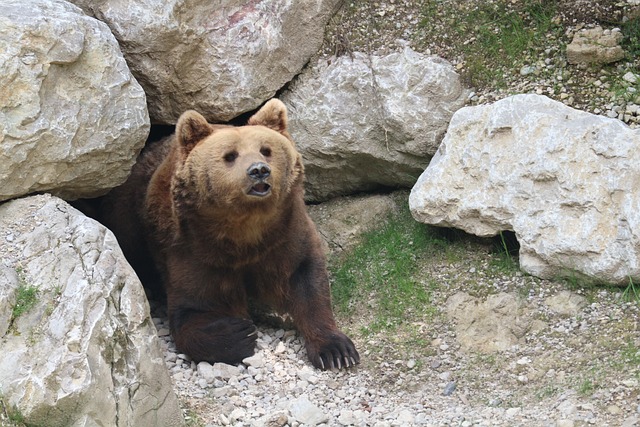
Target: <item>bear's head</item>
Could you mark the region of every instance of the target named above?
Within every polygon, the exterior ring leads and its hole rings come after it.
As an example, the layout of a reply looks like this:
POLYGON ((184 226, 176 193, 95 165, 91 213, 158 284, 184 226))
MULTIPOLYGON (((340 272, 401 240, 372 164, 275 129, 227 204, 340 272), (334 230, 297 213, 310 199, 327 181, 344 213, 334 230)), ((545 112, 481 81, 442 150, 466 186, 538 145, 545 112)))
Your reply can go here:
POLYGON ((277 99, 272 99, 250 118, 247 125, 238 127, 209 124, 203 116, 192 110, 182 114, 176 126, 176 139, 179 161, 174 178, 173 187, 174 201, 202 213, 219 211, 232 212, 242 215, 257 209, 266 213, 270 207, 275 207, 300 184, 303 178, 303 168, 301 158, 287 130, 287 113, 285 105, 277 99))

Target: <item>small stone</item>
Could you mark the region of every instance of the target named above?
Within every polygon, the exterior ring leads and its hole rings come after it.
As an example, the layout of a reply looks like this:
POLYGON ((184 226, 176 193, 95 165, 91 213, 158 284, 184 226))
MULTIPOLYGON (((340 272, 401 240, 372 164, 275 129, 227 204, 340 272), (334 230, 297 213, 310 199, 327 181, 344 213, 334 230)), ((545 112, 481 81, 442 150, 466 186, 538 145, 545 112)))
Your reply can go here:
POLYGON ((242 408, 238 407, 236 407, 231 413, 229 416, 230 420, 235 421, 241 420, 245 419, 246 415, 246 411, 242 408))
POLYGON ((615 415, 618 415, 622 413, 622 409, 619 406, 615 405, 608 405, 606 409, 608 413, 615 415))
POLYGON ((454 381, 450 382, 445 386, 443 393, 444 396, 450 396, 455 390, 457 386, 456 382, 454 381))
POLYGON ((556 422, 556 427, 574 427, 575 424, 573 420, 567 419, 561 419, 556 422))
POLYGON ((246 358, 242 361, 245 365, 254 367, 255 368, 260 368, 264 366, 264 359, 262 353, 257 353, 252 356, 246 358))
POLYGON ((523 66, 520 71, 520 75, 524 76, 529 75, 535 73, 536 69, 536 67, 534 66, 523 66))
POLYGON ((622 422, 621 427, 637 427, 640 422, 640 418, 635 416, 630 416, 632 417, 627 418, 622 422))
POLYGON ((508 408, 505 413, 505 414, 508 418, 512 418, 514 417, 521 412, 521 408, 517 407, 513 408, 508 408))
POLYGON ((286 351, 286 347, 282 341, 279 341, 274 351, 277 354, 281 354, 285 352, 286 351))
POLYGON ((638 75, 634 74, 634 73, 630 71, 626 73, 625 73, 623 77, 624 80, 632 84, 635 84, 638 80, 638 75))
POLYGON ((327 422, 329 418, 322 410, 312 403, 311 403, 306 395, 302 395, 291 403, 290 407, 290 411, 292 415, 299 423, 311 425, 316 425, 322 423, 327 422))
POLYGON ((170 333, 169 329, 165 328, 159 328, 157 332, 158 337, 162 337, 170 335, 170 333))
POLYGON ((407 366, 409 369, 413 369, 416 365, 416 361, 412 359, 407 362, 407 366))
MULTIPOLYGON (((215 378, 219 378, 227 380, 236 377, 240 374, 240 369, 236 366, 234 366, 222 363, 215 363, 213 366, 213 375, 215 378)), ((204 361, 200 363, 205 363, 204 361)))
POLYGON ((398 415, 396 419, 398 423, 397 425, 403 426, 406 425, 411 425, 415 422, 415 417, 410 410, 402 410, 398 415))
POLYGON ((346 426, 359 424, 358 423, 358 421, 355 416, 353 411, 349 410, 341 410, 338 418, 338 422, 342 425, 346 426))

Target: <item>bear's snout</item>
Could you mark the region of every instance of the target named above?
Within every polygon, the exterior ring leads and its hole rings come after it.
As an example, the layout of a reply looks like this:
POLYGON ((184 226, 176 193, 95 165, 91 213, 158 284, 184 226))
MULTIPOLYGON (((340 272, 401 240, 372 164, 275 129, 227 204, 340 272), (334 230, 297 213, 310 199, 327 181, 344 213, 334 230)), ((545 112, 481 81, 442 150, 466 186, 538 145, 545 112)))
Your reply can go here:
POLYGON ((270 176, 271 170, 270 166, 268 164, 261 162, 255 162, 247 169, 247 173, 250 178, 255 181, 262 181, 270 176))
POLYGON ((271 191, 271 185, 264 181, 271 175, 271 169, 269 165, 263 162, 257 162, 252 164, 247 170, 247 174, 251 181, 254 183, 250 189, 248 194, 252 196, 264 197, 269 195, 271 191))

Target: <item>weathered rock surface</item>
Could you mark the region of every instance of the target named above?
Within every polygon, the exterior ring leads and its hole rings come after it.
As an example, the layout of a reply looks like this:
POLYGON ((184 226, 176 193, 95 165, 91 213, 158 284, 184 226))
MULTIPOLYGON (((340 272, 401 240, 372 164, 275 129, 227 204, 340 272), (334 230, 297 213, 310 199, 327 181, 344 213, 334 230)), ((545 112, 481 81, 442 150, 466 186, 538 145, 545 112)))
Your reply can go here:
POLYGON ((380 226, 380 221, 384 219, 400 207, 392 195, 368 195, 337 198, 321 204, 308 206, 308 211, 325 243, 325 251, 327 255, 349 250, 361 241, 363 234, 380 226))
POLYGON ((62 0, 5 0, 0 3, 0 201, 34 192, 51 192, 68 199, 98 196, 125 180, 149 132, 149 122, 144 92, 132 76, 114 38, 106 25, 86 15, 78 8, 62 0))
POLYGON ((515 295, 503 292, 498 294, 490 295, 483 301, 463 292, 458 292, 450 297, 447 301, 446 310, 448 317, 456 321, 455 331, 457 340, 465 351, 479 352, 488 354, 506 350, 515 345, 531 330, 533 322, 529 309, 518 301, 515 295))
POLYGON ((411 187, 437 149, 452 114, 464 104, 467 94, 452 66, 442 59, 425 56, 406 47, 404 51, 380 57, 360 53, 322 60, 313 68, 302 74, 281 98, 290 110, 290 131, 304 157, 307 180, 307 198, 316 201, 382 187, 411 187))
POLYGON ((587 63, 585 64, 594 63, 600 64, 616 62, 624 58, 625 53, 620 43, 624 37, 619 29, 609 30, 605 30, 598 26, 594 28, 584 29, 577 32, 574 36, 572 41, 567 47, 567 61, 572 64, 587 63))
POLYGON ((163 358, 142 286, 122 254, 112 233, 96 222, 86 217, 58 198, 42 195, 7 202, 0 206, 0 353, 0 393, 7 407, 16 407, 24 417, 24 424, 54 426, 182 426, 182 416, 163 358), (34 297, 31 305, 25 296, 29 293, 34 297), (24 312, 18 315, 15 308, 22 305, 24 312))
POLYGON ((302 1, 278 0, 247 1, 225 0, 210 2, 195 0, 174 0, 159 2, 152 0, 71 0, 90 14, 107 23, 120 43, 134 74, 146 90, 152 122, 173 124, 186 109, 196 109, 212 121, 226 121, 244 112, 252 110, 271 97, 297 74, 321 45, 324 33, 324 27, 340 0, 324 0, 302 1))
POLYGON ((540 95, 517 95, 486 106, 464 108, 454 115, 446 137, 437 153, 412 190, 409 202, 412 213, 417 220, 431 224, 458 228, 479 236, 493 236, 504 230, 514 231, 520 244, 520 265, 523 270, 537 277, 582 276, 609 283, 628 283, 629 279, 640 280, 640 192, 640 130, 632 130, 619 121, 575 110, 540 95))

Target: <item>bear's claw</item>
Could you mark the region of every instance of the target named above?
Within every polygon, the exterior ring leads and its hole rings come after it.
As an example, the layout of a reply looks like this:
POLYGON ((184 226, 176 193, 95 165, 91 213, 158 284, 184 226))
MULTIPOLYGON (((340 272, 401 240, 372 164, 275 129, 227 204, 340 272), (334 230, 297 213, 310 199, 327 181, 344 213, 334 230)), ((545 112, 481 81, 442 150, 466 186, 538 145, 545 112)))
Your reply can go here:
POLYGON ((360 357, 352 341, 345 335, 341 333, 333 334, 316 352, 311 348, 308 349, 310 359, 313 365, 318 368, 323 370, 330 369, 335 369, 350 368, 359 363, 360 357))

